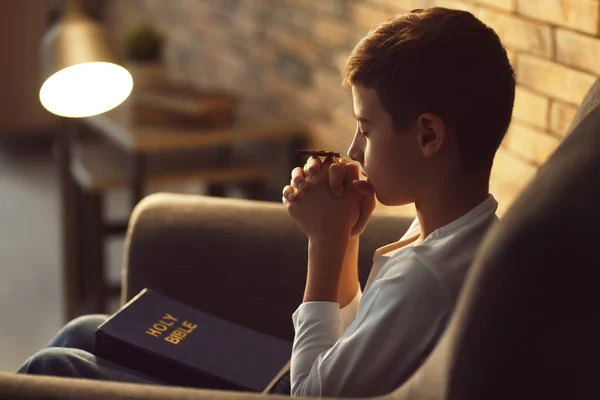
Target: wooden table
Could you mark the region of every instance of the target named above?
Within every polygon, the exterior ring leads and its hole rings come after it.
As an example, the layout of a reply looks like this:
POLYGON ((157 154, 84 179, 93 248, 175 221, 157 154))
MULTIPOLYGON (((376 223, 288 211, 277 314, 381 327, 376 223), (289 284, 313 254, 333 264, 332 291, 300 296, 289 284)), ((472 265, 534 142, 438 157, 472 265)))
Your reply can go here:
POLYGON ((249 115, 238 120, 231 126, 213 129, 201 128, 189 129, 133 125, 126 108, 122 107, 105 114, 85 119, 84 123, 95 130, 128 154, 130 158, 131 191, 133 206, 143 197, 144 184, 146 177, 146 158, 152 154, 196 149, 219 148, 223 151, 222 165, 227 165, 227 150, 230 145, 257 142, 280 142, 285 141, 290 143, 292 149, 305 145, 307 131, 306 127, 296 122, 266 115, 249 115))
MULTIPOLYGON (((231 126, 219 128, 186 129, 161 126, 146 126, 133 124, 127 108, 122 106, 105 114, 79 120, 65 120, 65 133, 60 136, 59 151, 59 164, 62 184, 63 214, 65 305, 66 321, 78 316, 77 303, 79 288, 80 270, 77 264, 78 258, 76 238, 77 215, 75 211, 76 203, 71 161, 73 151, 72 138, 80 123, 92 129, 105 139, 127 154, 129 167, 129 186, 131 194, 132 209, 143 197, 148 178, 147 161, 152 155, 169 152, 199 149, 218 148, 221 155, 220 166, 226 168, 230 146, 245 143, 284 142, 289 144, 290 154, 294 154, 292 150, 306 146, 307 130, 302 124, 266 115, 251 115, 241 118, 231 126)), ((293 156, 293 165, 299 165, 303 161, 293 156)), ((217 195, 222 194, 217 190, 209 194, 217 195)))

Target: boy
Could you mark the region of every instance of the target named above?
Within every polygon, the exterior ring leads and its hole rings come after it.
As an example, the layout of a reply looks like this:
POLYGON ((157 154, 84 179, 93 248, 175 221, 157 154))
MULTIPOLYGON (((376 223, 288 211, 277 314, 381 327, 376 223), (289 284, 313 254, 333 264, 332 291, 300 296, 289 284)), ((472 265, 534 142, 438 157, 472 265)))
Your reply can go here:
POLYGON ((295 337, 291 368, 292 395, 329 396, 375 396, 391 392, 402 384, 425 360, 441 335, 451 314, 464 278, 477 248, 487 229, 496 219, 497 203, 488 192, 490 172, 494 156, 510 123, 514 99, 515 81, 510 63, 497 35, 469 13, 441 8, 414 11, 387 21, 372 30, 355 48, 347 60, 343 78, 344 87, 351 90, 357 127, 348 155, 361 166, 369 181, 359 181, 357 165, 340 165, 328 160, 323 164, 312 157, 305 168, 293 170, 291 184, 284 188, 282 199, 289 213, 308 238, 308 271, 303 302, 293 315, 295 337), (374 208, 374 193, 382 204, 391 206, 415 203, 417 217, 402 238, 377 250, 363 296, 358 283, 357 260, 359 236, 374 208))
MULTIPOLYGON (((376 27, 357 45, 348 59, 344 74, 344 86, 352 91, 357 130, 347 155, 360 164, 369 181, 360 181, 357 165, 310 159, 304 169, 294 169, 291 184, 283 189, 283 201, 290 215, 309 239, 309 262, 304 300, 292 317, 296 331, 292 360, 292 395, 331 396, 374 396, 395 390, 419 367, 436 343, 449 318, 467 270, 484 233, 495 220, 496 201, 487 192, 493 157, 510 123, 516 82, 505 51, 496 34, 467 12, 434 8, 399 16, 376 27), (378 249, 364 292, 359 288, 357 266, 359 238, 375 206, 375 196, 385 205, 415 204, 418 216, 401 240, 378 249)), ((30 358, 19 372, 151 383, 162 383, 94 357, 90 352, 94 329, 106 317, 88 316, 75 321, 66 326, 46 349, 30 358)))

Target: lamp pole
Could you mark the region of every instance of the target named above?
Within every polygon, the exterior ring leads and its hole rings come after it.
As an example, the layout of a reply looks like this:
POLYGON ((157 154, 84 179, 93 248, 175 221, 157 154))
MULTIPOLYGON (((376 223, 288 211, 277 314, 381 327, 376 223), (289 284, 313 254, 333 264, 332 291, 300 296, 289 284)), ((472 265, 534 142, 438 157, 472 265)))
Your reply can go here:
POLYGON ((76 235, 77 228, 76 226, 77 220, 76 215, 77 211, 76 190, 71 171, 71 140, 75 134, 76 124, 77 123, 75 119, 61 117, 62 132, 58 134, 58 161, 62 200, 62 232, 63 244, 62 248, 63 270, 63 283, 65 287, 63 291, 64 312, 65 312, 64 318, 68 321, 74 319, 78 314, 77 306, 79 294, 79 284, 81 280, 80 271, 78 267, 79 259, 78 247, 76 235))
POLYGON ((65 0, 61 1, 62 12, 57 12, 58 0, 51 3, 52 8, 48 16, 49 28, 42 40, 40 48, 43 82, 40 88, 40 101, 45 108, 55 114, 61 116, 63 131, 58 138, 58 159, 62 197, 64 285, 65 316, 68 321, 78 315, 79 284, 81 275, 77 230, 77 190, 71 172, 71 142, 74 138, 78 124, 77 118, 83 118, 103 113, 121 104, 130 95, 133 85, 131 74, 119 64, 106 33, 101 24, 87 15, 87 8, 82 0, 65 0))
MULTIPOLYGON (((65 321, 70 321, 79 315, 79 310, 77 306, 79 302, 81 277, 79 246, 77 242, 77 193, 71 170, 72 151, 71 146, 76 134, 77 120, 72 118, 61 117, 61 131, 58 137, 58 165, 60 180, 62 200, 62 236, 63 286, 63 317, 65 321)), ((61 19, 77 16, 84 15, 85 11, 82 3, 77 0, 64 0, 61 19)))
POLYGON ((87 14, 84 6, 82 1, 80 0, 65 0, 65 12, 64 16, 75 15, 85 15, 87 14))
MULTIPOLYGON (((61 193, 61 221, 62 251, 63 299, 63 319, 68 322, 77 316, 79 311, 77 307, 79 294, 79 286, 81 279, 78 246, 76 235, 77 229, 76 225, 77 221, 76 215, 77 211, 76 189, 71 172, 71 143, 76 127, 76 119, 60 117, 61 128, 57 138, 56 156, 58 163, 59 182, 61 193)), ((53 0, 49 5, 47 24, 48 29, 60 21, 59 19, 82 11, 82 5, 78 1, 70 0, 61 1, 53 0)))

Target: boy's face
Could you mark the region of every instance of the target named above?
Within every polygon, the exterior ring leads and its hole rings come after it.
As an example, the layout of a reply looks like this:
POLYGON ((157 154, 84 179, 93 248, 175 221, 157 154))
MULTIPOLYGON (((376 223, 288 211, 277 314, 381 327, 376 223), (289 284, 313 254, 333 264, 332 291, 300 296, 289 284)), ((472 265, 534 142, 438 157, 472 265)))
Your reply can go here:
POLYGON ((422 156, 415 133, 412 128, 405 132, 397 132, 393 129, 392 118, 382 105, 376 91, 371 88, 353 85, 352 90, 354 114, 357 121, 357 128, 352 142, 348 151, 348 157, 360 163, 364 172, 373 186, 378 200, 382 204, 391 206, 408 204, 415 201, 419 172, 422 161, 422 156))

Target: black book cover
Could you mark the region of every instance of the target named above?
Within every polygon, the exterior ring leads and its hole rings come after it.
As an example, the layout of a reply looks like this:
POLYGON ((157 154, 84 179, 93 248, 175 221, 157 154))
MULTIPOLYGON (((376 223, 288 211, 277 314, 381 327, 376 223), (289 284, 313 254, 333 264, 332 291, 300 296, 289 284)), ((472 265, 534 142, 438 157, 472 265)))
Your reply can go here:
POLYGON ((247 328, 193 308, 146 288, 126 304, 96 330, 95 355, 173 385, 217 389, 262 392, 291 358, 292 343, 247 328))

